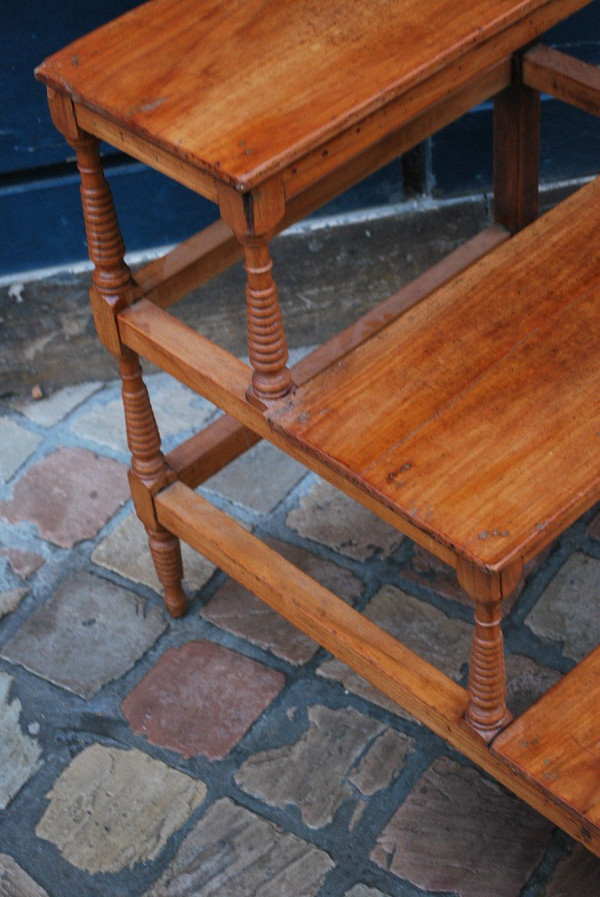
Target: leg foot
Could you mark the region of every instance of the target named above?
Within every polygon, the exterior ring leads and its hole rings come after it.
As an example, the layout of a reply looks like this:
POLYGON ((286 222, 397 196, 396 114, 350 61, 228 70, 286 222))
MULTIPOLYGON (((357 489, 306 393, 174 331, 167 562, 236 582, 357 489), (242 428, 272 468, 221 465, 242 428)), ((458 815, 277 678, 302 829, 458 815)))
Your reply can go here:
POLYGON ((150 549, 157 574, 163 588, 165 605, 169 614, 174 618, 183 616, 188 608, 188 600, 182 586, 183 571, 180 542, 178 538, 163 528, 155 529, 147 529, 150 549))

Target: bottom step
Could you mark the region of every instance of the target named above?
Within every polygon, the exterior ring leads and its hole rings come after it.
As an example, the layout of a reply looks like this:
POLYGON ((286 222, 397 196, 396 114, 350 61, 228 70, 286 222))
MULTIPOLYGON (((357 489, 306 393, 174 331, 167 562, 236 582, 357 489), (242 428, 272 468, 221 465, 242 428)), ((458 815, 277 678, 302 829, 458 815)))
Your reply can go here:
POLYGON ((534 705, 498 736, 491 747, 494 753, 508 762, 514 770, 542 788, 550 797, 564 805, 581 819, 581 840, 597 842, 600 837, 600 646, 579 664, 534 705))

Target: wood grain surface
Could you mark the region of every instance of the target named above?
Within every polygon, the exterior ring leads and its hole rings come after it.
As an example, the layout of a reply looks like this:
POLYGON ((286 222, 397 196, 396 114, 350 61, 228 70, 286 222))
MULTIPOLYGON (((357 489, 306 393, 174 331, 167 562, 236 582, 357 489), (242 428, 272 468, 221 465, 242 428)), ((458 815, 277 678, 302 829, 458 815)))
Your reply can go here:
POLYGON ((594 182, 467 270, 305 386, 268 416, 274 428, 398 510, 398 514, 469 560, 489 569, 500 569, 515 560, 526 559, 598 498, 600 491, 600 359, 597 350, 600 328, 598 312, 600 263, 596 255, 581 248, 593 245, 598 230, 600 182, 594 182))
POLYGON ((186 164, 240 187, 250 188, 343 131, 350 134, 346 154, 351 152, 352 134, 360 141, 360 123, 369 116, 382 113, 399 98, 408 98, 404 121, 418 111, 424 83, 427 106, 510 54, 585 4, 584 0, 448 0, 374 0, 367 4, 353 0, 237 0, 227 4, 227 15, 217 0, 152 0, 62 50, 38 67, 38 77, 102 118, 125 130, 136 141, 148 141, 186 164))

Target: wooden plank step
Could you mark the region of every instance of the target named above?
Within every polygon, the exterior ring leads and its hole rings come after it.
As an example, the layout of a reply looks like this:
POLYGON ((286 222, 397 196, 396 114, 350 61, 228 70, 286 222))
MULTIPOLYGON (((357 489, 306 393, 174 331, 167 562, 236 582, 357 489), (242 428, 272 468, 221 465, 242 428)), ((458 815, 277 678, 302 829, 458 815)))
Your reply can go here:
POLYGON ((506 760, 513 769, 533 783, 540 786, 557 800, 580 816, 582 831, 593 835, 597 842, 600 837, 600 717, 598 713, 600 698, 600 647, 595 650, 534 705, 499 735, 493 743, 492 750, 498 756, 506 760))
MULTIPOLYGON (((198 171, 244 188, 253 188, 343 132, 345 158, 364 147, 363 128, 370 124, 368 143, 384 137, 394 112, 403 123, 527 43, 590 0, 464 0, 459 5, 442 0, 405 0, 391 4, 386 0, 353 5, 351 15, 339 0, 326 0, 309 5, 290 0, 239 0, 224 17, 219 0, 156 0, 150 5, 144 4, 77 41, 44 62, 37 70, 38 77, 54 88, 78 101, 78 123, 96 133, 110 123, 112 144, 145 155, 153 164, 210 196, 212 178, 198 178, 198 171), (351 72, 353 77, 340 77, 341 72, 351 72)), ((336 165, 329 155, 322 167, 336 165)))
POLYGON ((377 335, 305 385, 268 414, 270 426, 324 464, 340 473, 456 554, 491 570, 499 570, 514 560, 530 558, 600 497, 600 353, 600 255, 581 249, 595 244, 600 223, 600 181, 593 182, 410 310, 377 335))

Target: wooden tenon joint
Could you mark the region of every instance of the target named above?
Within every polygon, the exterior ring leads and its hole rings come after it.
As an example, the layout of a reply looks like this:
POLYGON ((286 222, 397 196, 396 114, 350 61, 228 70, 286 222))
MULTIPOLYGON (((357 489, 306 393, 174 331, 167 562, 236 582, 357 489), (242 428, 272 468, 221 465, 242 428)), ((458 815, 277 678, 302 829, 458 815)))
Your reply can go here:
POLYGON ((538 91, 545 93, 594 115, 600 115, 600 68, 577 59, 547 46, 540 44, 531 48, 522 57, 522 76, 524 84, 538 91))

